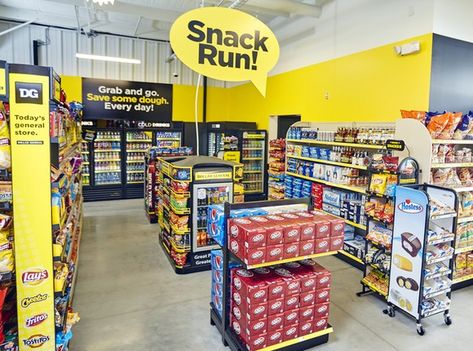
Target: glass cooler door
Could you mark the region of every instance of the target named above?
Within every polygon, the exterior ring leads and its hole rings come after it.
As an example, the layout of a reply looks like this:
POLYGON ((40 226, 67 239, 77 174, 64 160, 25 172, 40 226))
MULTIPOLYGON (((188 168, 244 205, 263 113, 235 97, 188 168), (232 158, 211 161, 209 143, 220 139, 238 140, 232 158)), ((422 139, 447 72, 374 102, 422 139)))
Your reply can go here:
POLYGON ((244 165, 244 175, 243 182, 245 189, 245 194, 249 194, 262 193, 264 190, 264 185, 265 177, 264 179, 265 165, 265 137, 262 133, 261 135, 244 132, 243 134, 242 147, 242 161, 244 165))
POLYGON ((93 153, 94 167, 93 171, 94 177, 94 186, 107 185, 121 185, 122 181, 121 180, 121 135, 120 131, 97 131, 97 135, 94 144, 93 153))
POLYGON ((140 184, 144 182, 145 160, 145 156, 152 143, 152 131, 126 131, 126 184, 140 184))
POLYGON ((222 204, 227 201, 231 202, 233 198, 233 183, 213 183, 211 184, 194 184, 192 197, 193 205, 193 221, 192 225, 193 235, 193 252, 206 251, 219 248, 219 246, 210 236, 207 232, 207 209, 209 205, 218 204, 222 204))

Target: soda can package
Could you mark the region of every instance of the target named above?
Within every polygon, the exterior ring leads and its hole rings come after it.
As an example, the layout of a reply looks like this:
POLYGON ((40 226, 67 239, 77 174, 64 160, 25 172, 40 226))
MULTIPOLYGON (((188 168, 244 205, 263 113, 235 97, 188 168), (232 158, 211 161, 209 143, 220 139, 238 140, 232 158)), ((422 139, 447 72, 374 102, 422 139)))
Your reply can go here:
POLYGON ((281 329, 274 330, 272 331, 268 331, 267 336, 267 346, 277 345, 283 341, 283 331, 284 331, 281 327, 281 329))
POLYGON ((220 250, 211 250, 211 266, 212 270, 217 270, 222 271, 223 269, 223 255, 222 250, 218 249, 220 250))
POLYGON ((312 320, 308 320, 310 321, 307 321, 299 323, 299 337, 302 336, 304 336, 313 333, 314 324, 312 320))

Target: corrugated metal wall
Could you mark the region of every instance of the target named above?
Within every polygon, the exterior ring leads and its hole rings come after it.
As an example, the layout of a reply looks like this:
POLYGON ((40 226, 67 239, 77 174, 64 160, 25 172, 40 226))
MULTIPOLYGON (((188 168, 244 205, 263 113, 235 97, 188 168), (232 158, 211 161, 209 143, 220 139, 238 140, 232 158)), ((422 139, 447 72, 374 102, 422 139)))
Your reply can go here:
MULTIPOLYGON (((106 35, 100 35, 94 38, 88 38, 84 35, 79 35, 76 31, 59 29, 30 25, 11 32, 0 37, 0 59, 13 63, 33 64, 33 40, 40 40, 49 44, 39 47, 39 65, 53 67, 58 74, 65 75, 110 79, 193 85, 197 83, 197 75, 180 62, 165 63, 171 51, 168 43, 106 35), (142 63, 139 65, 77 59, 75 56, 76 52, 101 55, 117 56, 140 59, 142 63), (177 78, 173 76, 174 72, 180 74, 177 78)), ((15 24, 0 22, 0 32, 15 26, 15 24)), ((209 80, 209 85, 224 87, 224 82, 209 80)))

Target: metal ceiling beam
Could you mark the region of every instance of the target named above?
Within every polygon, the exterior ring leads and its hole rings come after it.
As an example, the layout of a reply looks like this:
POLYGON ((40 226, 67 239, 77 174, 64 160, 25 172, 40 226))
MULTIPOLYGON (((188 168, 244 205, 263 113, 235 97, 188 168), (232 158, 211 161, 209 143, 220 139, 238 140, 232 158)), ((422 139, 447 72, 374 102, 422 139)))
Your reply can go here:
MULTIPOLYGON (((263 15, 267 15, 275 17, 289 17, 290 13, 286 11, 277 10, 272 8, 268 8, 258 7, 251 4, 253 0, 249 0, 241 9, 241 10, 263 15)), ((221 0, 207 0, 206 3, 213 5, 217 5, 221 3, 221 0)), ((222 7, 226 7, 232 3, 234 2, 230 0, 226 0, 220 5, 222 7)))
POLYGON ((321 15, 322 9, 320 6, 311 5, 303 3, 297 1, 285 0, 251 0, 251 4, 255 6, 263 8, 268 8, 288 12, 292 15, 300 15, 305 16, 318 17, 321 15))

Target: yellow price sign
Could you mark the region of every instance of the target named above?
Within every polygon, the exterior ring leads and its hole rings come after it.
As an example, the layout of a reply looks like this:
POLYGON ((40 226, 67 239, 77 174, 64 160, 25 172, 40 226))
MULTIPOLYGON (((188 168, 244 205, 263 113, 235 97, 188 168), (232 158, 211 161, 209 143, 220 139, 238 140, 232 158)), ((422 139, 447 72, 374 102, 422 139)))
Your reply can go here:
POLYGON ((239 81, 250 80, 264 97, 266 93, 267 74, 277 63, 279 56, 279 44, 273 32, 262 22, 256 18, 239 10, 217 7, 204 7, 187 12, 178 18, 174 23, 170 32, 170 42, 175 53, 182 62, 195 71, 208 77, 221 80, 232 81, 239 81))
POLYGON ((240 162, 240 151, 226 151, 225 153, 224 151, 223 159, 227 161, 238 162, 240 162))

